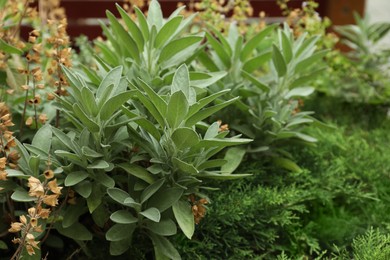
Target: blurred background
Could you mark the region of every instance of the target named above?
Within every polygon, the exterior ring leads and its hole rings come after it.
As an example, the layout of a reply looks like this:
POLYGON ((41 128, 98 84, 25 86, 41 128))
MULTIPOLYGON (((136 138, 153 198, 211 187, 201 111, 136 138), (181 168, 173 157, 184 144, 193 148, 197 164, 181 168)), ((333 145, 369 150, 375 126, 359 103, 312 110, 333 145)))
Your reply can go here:
MULTIPOLYGON (((140 6, 144 5, 144 10, 146 10, 146 4, 147 0, 124 0, 120 1, 116 0, 61 0, 61 6, 64 7, 68 20, 68 31, 71 36, 78 36, 85 33, 91 40, 102 34, 98 19, 105 20, 105 10, 109 10, 115 14, 117 14, 114 3, 130 6, 134 4, 140 6)), ((366 14, 369 16, 372 22, 379 21, 390 21, 389 10, 390 12, 390 1, 386 0, 316 0, 319 4, 317 11, 321 17, 328 17, 334 25, 354 24, 353 12, 357 12, 362 16, 366 14)), ((266 20, 270 22, 279 20, 282 21, 282 11, 276 2, 286 2, 290 9, 301 8, 305 1, 297 0, 251 0, 250 3, 253 9, 252 14, 253 18, 258 17, 261 12, 264 12, 266 20)), ((193 6, 200 1, 194 0, 159 0, 165 15, 169 14, 176 9, 179 3, 189 6, 193 6)), ((224 6, 228 5, 229 0, 224 0, 224 6)), ((229 11, 226 15, 229 16, 233 12, 229 11)), ((386 38, 388 42, 390 38, 386 38)))

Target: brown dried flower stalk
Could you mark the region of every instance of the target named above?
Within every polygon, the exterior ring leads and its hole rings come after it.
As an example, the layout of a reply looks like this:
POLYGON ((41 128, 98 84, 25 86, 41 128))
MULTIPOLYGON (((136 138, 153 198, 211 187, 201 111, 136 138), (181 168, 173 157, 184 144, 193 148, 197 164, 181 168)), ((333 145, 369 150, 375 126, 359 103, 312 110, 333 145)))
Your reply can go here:
POLYGON ((31 126, 33 125, 33 122, 35 122, 35 128, 38 128, 38 116, 37 107, 40 103, 40 96, 36 94, 36 89, 39 84, 43 79, 43 74, 40 67, 41 59, 42 45, 42 41, 40 38, 40 30, 34 30, 29 33, 29 38, 28 40, 31 45, 31 49, 27 52, 26 58, 27 62, 26 69, 19 69, 20 74, 26 74, 26 84, 21 86, 21 89, 26 92, 24 106, 20 126, 20 130, 19 134, 21 138, 22 137, 24 125, 31 126), (33 105, 34 117, 30 117, 25 119, 28 104, 33 105), (28 99, 29 95, 30 88, 31 88, 33 97, 32 99, 28 99), (30 86, 30 79, 32 82, 32 86, 30 86))
POLYGON ((6 180, 7 174, 5 169, 6 169, 7 164, 9 168, 17 168, 17 161, 19 160, 19 156, 17 152, 14 148, 16 145, 15 138, 9 128, 14 125, 12 121, 11 113, 5 103, 1 102, 0 105, 0 180, 6 180))
MULTIPOLYGON (((54 76, 55 79, 54 84, 56 88, 55 94, 58 96, 63 96, 68 94, 65 88, 68 84, 64 75, 61 69, 61 65, 67 67, 71 67, 71 48, 69 48, 69 37, 66 32, 67 24, 66 18, 64 18, 60 20, 48 20, 48 24, 51 29, 51 36, 47 40, 48 43, 52 45, 52 51, 47 51, 46 54, 48 57, 52 58, 51 65, 48 69, 48 74, 54 76)), ((59 127, 59 121, 60 117, 59 110, 57 110, 55 127, 59 127)))
POLYGON ((35 249, 39 250, 38 241, 36 241, 36 237, 31 232, 36 232, 40 233, 43 232, 42 227, 39 223, 39 219, 47 219, 51 213, 51 209, 47 208, 44 208, 44 205, 54 207, 58 205, 58 199, 61 194, 62 187, 57 186, 57 180, 53 179, 54 173, 51 169, 47 169, 43 174, 45 178, 43 184, 39 179, 32 176, 28 179, 29 195, 32 197, 36 198, 34 206, 28 209, 28 216, 23 215, 19 217, 20 222, 13 222, 8 232, 17 233, 21 232, 21 237, 11 240, 16 244, 20 244, 11 259, 20 259, 21 253, 25 249, 29 255, 35 254, 35 249))
MULTIPOLYGON (((26 45, 23 41, 19 36, 20 29, 23 21, 27 19, 33 20, 37 15, 36 8, 30 7, 29 4, 35 1, 31 0, 26 0, 22 1, 14 0, 7 0, 4 7, 0 9, 0 39, 13 46, 20 49, 24 49, 26 45)), ((11 56, 0 50, 0 69, 6 69, 8 60, 11 56)))

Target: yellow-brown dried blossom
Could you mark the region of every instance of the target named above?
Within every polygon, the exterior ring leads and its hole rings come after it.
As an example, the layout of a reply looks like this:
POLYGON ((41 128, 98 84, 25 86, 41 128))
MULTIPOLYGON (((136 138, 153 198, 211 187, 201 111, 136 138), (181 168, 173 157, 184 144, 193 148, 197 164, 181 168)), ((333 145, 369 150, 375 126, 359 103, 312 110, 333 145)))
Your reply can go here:
POLYGON ((15 244, 20 244, 21 243, 21 239, 19 238, 15 238, 10 241, 15 244))
POLYGON ((57 20, 61 19, 65 17, 65 11, 63 7, 60 7, 60 0, 52 0, 48 1, 41 1, 40 6, 40 14, 43 21, 45 21, 48 19, 57 20))
POLYGON ((27 219, 26 216, 22 215, 21 214, 20 219, 21 223, 24 225, 28 224, 27 223, 27 219))
POLYGON ((61 96, 67 96, 68 94, 67 90, 64 88, 59 88, 61 89, 57 89, 55 92, 56 95, 61 96))
POLYGON ((37 38, 37 37, 30 35, 28 39, 28 42, 31 43, 35 43, 37 38))
POLYGON ((12 221, 11 226, 8 230, 9 232, 14 233, 21 231, 22 227, 23 227, 23 223, 17 222, 13 222, 12 221))
POLYGON ((8 95, 13 95, 15 91, 15 89, 7 89, 6 92, 8 95))
POLYGON ((2 133, 5 140, 9 140, 13 138, 13 132, 6 130, 2 133))
POLYGON ((54 177, 54 173, 53 170, 49 169, 47 170, 43 173, 46 179, 52 179, 54 177))
POLYGON ((45 203, 47 205, 54 207, 57 205, 58 205, 58 196, 57 194, 53 194, 51 195, 45 195, 43 198, 43 203, 45 203))
POLYGON ((41 102, 41 98, 39 94, 36 94, 34 98, 33 98, 28 101, 30 103, 28 104, 35 105, 39 105, 41 102))
POLYGON ((32 227, 37 227, 38 223, 38 220, 35 216, 34 218, 30 218, 30 222, 32 227))
POLYGON ((195 199, 195 195, 193 194, 192 193, 189 197, 191 204, 191 209, 194 216, 194 220, 196 224, 199 224, 201 220, 202 219, 203 219, 206 213, 207 208, 204 205, 208 204, 208 200, 206 198, 202 198, 198 200, 195 199))
POLYGON ((228 124, 222 124, 222 122, 223 121, 219 120, 217 122, 219 126, 219 130, 218 131, 220 132, 229 131, 228 124))
POLYGON ((41 217, 39 218, 46 219, 49 217, 51 211, 49 210, 51 209, 47 209, 40 207, 38 207, 38 212, 37 214, 41 217))
POLYGON ((55 98, 54 94, 52 93, 47 93, 47 100, 54 100, 55 98))
POLYGON ((50 190, 52 192, 57 195, 60 195, 61 193, 61 191, 62 187, 59 187, 57 184, 57 182, 55 178, 54 180, 53 180, 49 182, 48 183, 48 187, 50 190))
POLYGON ((40 35, 40 31, 36 29, 32 31, 31 30, 30 35, 37 37, 41 36, 40 35))
POLYGON ((13 120, 8 119, 10 120, 3 121, 2 124, 7 127, 14 126, 13 122, 11 121, 13 120))
POLYGON ((6 150, 8 152, 10 148, 18 146, 17 145, 16 141, 15 143, 15 139, 13 136, 13 138, 8 140, 5 147, 4 146, 4 150, 6 150))
POLYGON ((38 71, 37 69, 37 71, 33 73, 34 80, 38 82, 41 81, 42 81, 43 77, 42 72, 40 69, 40 67, 38 71))
POLYGON ((7 158, 6 157, 2 157, 1 159, 0 157, 0 180, 6 180, 7 178, 7 172, 5 170, 6 165, 7 161, 7 158))
POLYGON ((28 209, 28 212, 31 217, 34 217, 36 214, 36 208, 34 207, 32 207, 28 209))
POLYGON ((3 170, 0 170, 0 180, 7 180, 7 172, 3 170))
POLYGON ((53 68, 51 68, 49 67, 47 71, 49 75, 55 74, 54 73, 54 72, 53 68))
POLYGON ((31 52, 27 54, 26 57, 27 61, 33 63, 40 63, 41 58, 39 53, 33 52, 35 53, 31 53, 31 52))
POLYGON ((132 18, 135 17, 134 10, 134 6, 136 6, 141 9, 147 5, 148 1, 146 0, 124 0, 124 4, 123 7, 125 11, 126 9, 127 13, 129 13, 132 18))
POLYGON ((19 68, 17 69, 18 73, 25 75, 29 73, 28 72, 25 68, 19 68))
POLYGON ((8 161, 9 159, 10 163, 17 164, 18 160, 20 159, 20 155, 19 154, 16 150, 12 150, 9 154, 8 152, 8 161))
POLYGON ((38 117, 39 122, 43 124, 45 124, 48 119, 46 114, 40 114, 38 117))
POLYGON ((14 125, 12 121, 11 113, 7 107, 4 102, 0 102, 0 151, 3 156, 0 160, 0 179, 5 181, 7 174, 5 168, 7 164, 11 168, 16 168, 17 162, 19 158, 18 153, 11 148, 16 147, 15 137, 14 139, 13 134, 8 128, 14 125))
POLYGON ((34 235, 30 233, 27 233, 26 238, 26 249, 29 255, 31 255, 35 254, 34 248, 39 249, 38 245, 39 241, 36 241, 34 235))
POLYGON ((44 192, 44 187, 40 180, 32 176, 28 178, 28 187, 30 188, 29 193, 30 196, 33 197, 40 197, 44 195, 45 191, 44 192))
POLYGON ((31 126, 33 123, 33 119, 30 115, 30 118, 29 116, 25 122, 26 127, 27 126, 31 126))
POLYGON ((6 157, 2 157, 1 159, 0 157, 0 170, 4 170, 6 165, 7 159, 6 157))
POLYGON ((30 245, 26 245, 26 248, 27 252, 30 256, 34 254, 35 254, 35 252, 32 246, 30 245))

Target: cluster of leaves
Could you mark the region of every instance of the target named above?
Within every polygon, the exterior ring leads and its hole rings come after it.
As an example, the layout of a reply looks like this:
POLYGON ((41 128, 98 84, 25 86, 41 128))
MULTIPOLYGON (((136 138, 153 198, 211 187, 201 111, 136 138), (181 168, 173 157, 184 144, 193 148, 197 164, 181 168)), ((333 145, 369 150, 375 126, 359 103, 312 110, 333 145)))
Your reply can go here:
MULTIPOLYGON (((361 260, 376 258, 374 259, 383 260, 390 258, 390 236, 387 234, 385 234, 378 229, 373 229, 372 227, 363 235, 358 236, 353 240, 352 245, 353 259, 363 259, 361 260)), ((334 259, 345 259, 350 258, 350 254, 345 250, 339 250, 335 255, 334 259)))
MULTIPOLYGON (((111 27, 103 26, 108 42, 95 42, 102 51, 102 59, 111 67, 121 65, 125 66, 125 73, 130 77, 139 76, 146 82, 157 87, 157 93, 165 94, 167 90, 164 86, 171 82, 174 65, 183 62, 189 66, 191 83, 196 89, 197 93, 219 95, 220 91, 231 90, 227 96, 231 99, 240 95, 240 100, 226 113, 214 113, 214 120, 224 119, 233 130, 255 140, 247 150, 254 153, 265 152, 275 157, 284 157, 277 163, 292 170, 297 168, 282 148, 285 143, 294 140, 304 143, 314 143, 316 139, 303 133, 304 128, 315 121, 311 116, 312 112, 301 111, 302 97, 310 96, 314 89, 309 85, 323 69, 318 63, 328 51, 316 51, 316 43, 320 40, 318 36, 309 37, 304 33, 296 40, 287 25, 282 29, 275 30, 276 26, 268 26, 249 39, 241 35, 235 23, 231 23, 227 37, 211 25, 206 32, 207 43, 202 45, 203 33, 183 35, 183 31, 190 25, 194 15, 184 19, 179 14, 182 8, 177 9, 164 24, 161 12, 154 12, 154 18, 146 18, 135 6, 139 28, 122 9, 118 6, 118 10, 125 22, 125 27, 118 23, 112 14, 108 12, 111 27), (206 85, 211 85, 208 91, 204 89, 206 85)), ((228 99, 218 98, 221 106, 228 99)), ((157 10, 156 3, 152 2, 150 8, 157 10)), ((101 66, 106 65, 100 61, 101 66)), ((244 155, 246 151, 239 153, 244 155)))
MULTIPOLYGON (((262 166, 253 162, 239 168, 239 172, 253 173, 252 177, 241 180, 233 185, 222 185, 221 191, 215 194, 213 204, 208 216, 199 226, 199 230, 191 243, 185 242, 181 236, 176 236, 183 256, 199 259, 221 258, 228 259, 252 259, 258 257, 265 259, 298 259, 311 258, 326 259, 330 256, 341 259, 368 259, 375 255, 386 256, 389 247, 386 238, 389 231, 389 218, 387 212, 389 208, 389 166, 389 158, 384 154, 390 141, 388 134, 389 124, 384 119, 383 111, 375 109, 366 118, 382 112, 382 116, 368 126, 355 118, 355 110, 350 107, 345 111, 350 111, 343 120, 338 122, 340 128, 327 131, 310 130, 318 133, 320 149, 292 149, 303 170, 298 173, 287 173, 272 166, 262 166), (364 234, 370 226, 376 227, 381 231, 353 240, 357 235, 364 234)), ((334 120, 339 120, 340 106, 333 102, 326 105, 327 111, 337 109, 334 120)), ((319 100, 314 100, 312 106, 317 106, 319 100)))
MULTIPOLYGON (((178 250, 189 258, 231 258, 238 259, 259 257, 322 256, 324 249, 332 251, 332 242, 342 247, 369 224, 374 226, 379 218, 382 229, 389 226, 389 217, 371 212, 386 212, 388 193, 380 179, 385 172, 374 172, 382 165, 390 165, 387 158, 378 159, 384 148, 379 145, 385 139, 381 131, 379 139, 366 139, 363 131, 347 140, 342 128, 337 134, 307 128, 318 124, 310 111, 302 111, 303 99, 313 93, 312 83, 324 70, 322 61, 328 50, 316 50, 321 37, 301 32, 298 36, 286 23, 282 29, 273 24, 250 36, 241 34, 239 27, 233 22, 225 34, 211 26, 196 32, 192 29, 196 15, 182 16, 183 6, 164 19, 158 0, 152 0, 146 17, 138 7, 132 6, 133 16, 117 4, 122 23, 107 10, 108 25, 101 23, 107 40, 95 40, 93 48, 100 50, 92 57, 81 57, 76 68, 69 69, 70 50, 66 48, 65 20, 61 23, 59 40, 46 42, 35 32, 28 48, 20 50, 0 41, 0 49, 18 60, 23 52, 37 52, 35 44, 56 49, 48 59, 27 61, 27 77, 20 74, 21 84, 9 86, 10 74, 4 73, 6 87, 31 86, 35 92, 36 71, 29 66, 37 66, 44 73, 50 69, 49 63, 55 67, 54 84, 57 89, 45 106, 52 113, 48 121, 56 117, 55 125, 35 123, 35 128, 23 135, 19 132, 21 142, 15 140, 20 157, 17 169, 9 170, 5 163, 1 183, 1 197, 7 206, 1 209, 2 216, 21 214, 37 201, 26 190, 30 178, 43 183, 46 163, 50 162, 56 182, 62 189, 55 194, 60 203, 50 218, 39 219, 40 232, 33 238, 59 242, 54 247, 62 247, 64 237, 73 240, 88 258, 93 257, 88 244, 108 246, 110 255, 124 255, 129 258, 139 258, 153 255, 156 259, 181 259, 178 250), (241 169, 242 174, 232 174, 248 152, 255 159, 270 155, 274 164, 250 163, 241 169), (312 144, 317 142, 315 135, 322 136, 319 151, 297 149, 294 144, 312 144), (213 187, 222 187, 209 211, 207 205, 210 201, 208 193, 213 187), (251 176, 235 184, 221 185, 220 181, 251 176), (378 145, 378 152, 369 152, 369 141, 378 145), (93 66, 84 66, 82 61, 93 62, 93 66), (211 215, 204 221, 206 209, 211 215), (364 152, 357 153, 359 147, 365 147, 364 152), (293 171, 289 175, 281 167, 293 171), (377 205, 369 202, 381 200, 377 205), (222 125, 221 119, 230 125, 222 125), (302 165, 301 170, 294 161, 302 165)), ((35 99, 35 93, 15 91, 16 95, 8 101, 15 103, 24 124, 23 100, 35 99)), ((94 51, 85 44, 84 55, 90 56, 94 51)), ((33 240, 30 245, 39 245, 33 240)))
POLYGON ((226 71, 228 75, 210 89, 217 91, 226 88, 231 88, 230 96, 242 96, 235 106, 228 109, 229 113, 223 116, 229 124, 231 129, 244 134, 254 140, 248 148, 248 152, 255 154, 259 152, 264 152, 275 157, 284 157, 276 162, 281 166, 293 169, 297 167, 293 162, 287 159, 289 156, 283 148, 285 144, 294 140, 304 143, 314 143, 316 139, 304 133, 305 127, 316 120, 310 116, 313 112, 301 111, 303 103, 302 98, 309 96, 315 89, 309 85, 324 68, 319 63, 327 51, 316 51, 317 36, 307 37, 306 33, 295 39, 289 27, 285 24, 284 29, 279 29, 274 33, 274 26, 269 26, 264 29, 245 42, 238 32, 237 28, 233 23, 226 38, 215 29, 211 32, 216 36, 206 32, 211 51, 201 53, 199 57, 200 63, 210 71, 226 71))
POLYGON ((340 34, 341 40, 350 50, 345 54, 335 50, 328 58, 329 68, 329 77, 319 79, 318 84, 319 90, 333 96, 338 96, 350 102, 358 102, 378 104, 387 104, 390 95, 389 60, 389 50, 383 47, 381 41, 387 34, 390 29, 390 24, 385 22, 370 23, 368 18, 362 18, 355 12, 355 17, 356 25, 347 25, 334 27, 336 31, 340 34))
MULTIPOLYGON (((170 20, 164 21, 158 1, 151 1, 148 19, 138 10, 138 25, 119 7, 118 8, 133 35, 127 32, 111 13, 107 13, 112 27, 103 27, 113 44, 123 52, 102 53, 125 58, 118 63, 129 63, 130 66, 109 66, 113 59, 106 57, 107 61, 97 57, 98 70, 94 71, 85 67, 80 70, 70 70, 63 62, 60 81, 69 84, 65 95, 57 91, 55 107, 62 116, 61 129, 45 123, 33 136, 31 144, 17 142, 20 156, 18 170, 7 170, 7 180, 2 181, 2 194, 15 202, 25 203, 36 202, 25 189, 27 185, 26 179, 31 177, 43 179, 44 163, 50 161, 59 184, 67 188, 62 191, 61 205, 52 218, 42 221, 42 236, 50 237, 49 231, 54 227, 57 232, 82 244, 93 239, 95 233, 89 228, 88 221, 92 221, 98 233, 102 232, 106 240, 110 242, 110 255, 121 255, 131 247, 133 236, 148 238, 152 241, 155 259, 179 259, 180 255, 166 237, 177 234, 177 225, 189 239, 193 236, 195 224, 204 217, 208 200, 205 192, 210 188, 202 184, 204 179, 210 178, 219 180, 240 178, 247 175, 233 175, 229 172, 222 172, 221 167, 227 161, 214 158, 223 148, 247 143, 252 141, 239 136, 227 137, 229 131, 221 129, 218 122, 207 124, 202 121, 238 99, 234 98, 212 105, 213 101, 230 91, 223 90, 208 96, 206 88, 222 77, 223 73, 216 74, 198 73, 192 80, 186 64, 181 65, 195 52, 203 38, 198 36, 177 37, 191 21, 191 17, 184 20, 175 12, 170 20)), ((104 51, 104 45, 98 45, 104 51)))
POLYGON ((323 77, 317 77, 317 83, 315 84, 318 90, 332 96, 336 96, 344 99, 350 102, 379 103, 387 103, 389 95, 389 70, 388 66, 389 58, 389 54, 388 49, 382 46, 381 40, 389 31, 389 24, 385 22, 370 23, 368 17, 362 18, 355 12, 355 18, 356 24, 337 26, 333 27, 338 36, 333 33, 329 33, 329 28, 332 22, 326 17, 320 17, 315 10, 319 5, 314 1, 307 1, 300 9, 292 9, 288 7, 289 0, 279 0, 278 3, 283 13, 286 17, 286 21, 293 30, 294 35, 298 36, 305 32, 311 35, 321 35, 321 41, 317 44, 321 49, 330 48, 331 50, 326 56, 326 60, 328 65, 327 76, 323 77), (349 49, 345 52, 341 51, 334 47, 346 47, 349 49), (341 44, 335 45, 341 37, 341 44))

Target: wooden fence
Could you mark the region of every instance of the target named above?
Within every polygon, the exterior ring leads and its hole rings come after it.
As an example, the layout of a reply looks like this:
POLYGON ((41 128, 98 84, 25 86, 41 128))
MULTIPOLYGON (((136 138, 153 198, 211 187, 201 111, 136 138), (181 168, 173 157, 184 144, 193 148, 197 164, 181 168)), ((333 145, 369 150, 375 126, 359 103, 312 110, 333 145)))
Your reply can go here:
MULTIPOLYGON (((65 8, 68 19, 68 32, 71 37, 79 36, 81 34, 87 35, 91 39, 101 35, 102 31, 97 21, 99 19, 105 18, 105 11, 108 10, 119 16, 114 3, 123 4, 123 1, 119 0, 62 0, 60 5, 65 8)), ((362 14, 364 10, 364 0, 317 0, 319 6, 318 11, 320 15, 329 17, 335 25, 354 23, 352 12, 355 11, 362 14)), ((254 15, 258 15, 260 11, 264 11, 269 18, 281 17, 281 11, 275 0, 250 0, 251 4, 254 10, 254 15)), ((162 7, 164 15, 168 15, 177 8, 178 1, 188 5, 191 0, 159 0, 160 4, 162 7)), ((288 5, 293 8, 297 8, 301 7, 304 1, 298 0, 290 0, 288 5)), ((27 32, 28 28, 25 28, 23 31, 27 32)))

